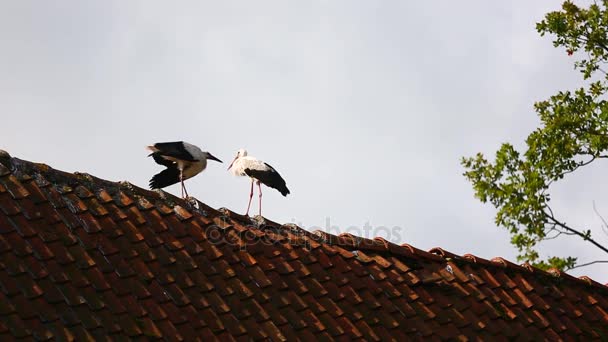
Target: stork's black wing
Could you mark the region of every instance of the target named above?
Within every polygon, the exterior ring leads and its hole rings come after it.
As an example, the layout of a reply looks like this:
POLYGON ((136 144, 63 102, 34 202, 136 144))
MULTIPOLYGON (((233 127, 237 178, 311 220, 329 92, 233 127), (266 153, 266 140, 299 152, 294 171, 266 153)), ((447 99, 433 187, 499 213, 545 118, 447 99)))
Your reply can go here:
MULTIPOLYGON (((185 147, 183 141, 177 142, 169 142, 157 143, 152 146, 159 151, 154 152, 164 156, 166 156, 186 161, 197 161, 188 151, 185 147)), ((164 165, 155 159, 158 163, 164 165)))
POLYGON ((161 165, 168 167, 173 167, 175 164, 176 163, 172 161, 164 158, 162 156, 159 152, 154 152, 149 155, 152 156, 155 162, 161 165))
POLYGON ((158 189, 166 187, 180 182, 180 172, 175 164, 173 163, 164 170, 157 174, 153 176, 149 183, 151 189, 158 189))
POLYGON ((286 185, 286 182, 274 168, 268 164, 263 163, 269 168, 265 170, 249 169, 250 168, 243 170, 248 176, 256 179, 267 186, 273 188, 277 190, 284 196, 291 193, 290 192, 286 185))

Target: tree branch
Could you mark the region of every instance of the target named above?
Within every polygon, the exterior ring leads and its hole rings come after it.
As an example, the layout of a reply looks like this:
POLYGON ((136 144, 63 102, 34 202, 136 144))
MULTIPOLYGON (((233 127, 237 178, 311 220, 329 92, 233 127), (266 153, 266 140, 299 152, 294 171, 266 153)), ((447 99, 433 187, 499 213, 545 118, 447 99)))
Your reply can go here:
POLYGON ((542 239, 543 241, 552 240, 558 237, 564 233, 560 231, 557 231, 556 235, 550 237, 546 237, 542 239))
POLYGON ((599 263, 608 263, 608 260, 597 260, 595 261, 586 263, 574 266, 568 269, 571 270, 577 268, 588 266, 599 263))
POLYGON ((588 27, 586 30, 587 36, 585 37, 580 37, 579 40, 581 42, 586 44, 584 45, 590 44, 592 43, 597 45, 603 49, 607 52, 608 52, 608 47, 604 44, 602 42, 598 41, 591 42, 589 36, 591 36, 591 31, 590 33, 588 27))
POLYGON ((545 216, 548 218, 555 224, 570 232, 574 233, 574 234, 579 236, 584 239, 582 240, 588 241, 603 251, 607 253, 608 253, 608 248, 602 245, 596 241, 586 234, 583 233, 575 229, 568 226, 554 218, 550 213, 544 212, 545 216))

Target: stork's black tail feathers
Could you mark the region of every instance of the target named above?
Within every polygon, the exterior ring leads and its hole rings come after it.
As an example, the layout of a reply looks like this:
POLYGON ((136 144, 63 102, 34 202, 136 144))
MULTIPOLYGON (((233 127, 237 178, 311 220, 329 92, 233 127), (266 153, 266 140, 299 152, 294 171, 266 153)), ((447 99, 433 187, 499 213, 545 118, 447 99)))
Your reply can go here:
POLYGON ((149 183, 151 189, 158 189, 166 187, 180 182, 180 173, 177 167, 168 167, 168 168, 153 176, 149 183))
POLYGON ((271 186, 270 187, 274 188, 280 192, 283 196, 286 196, 291 193, 290 192, 286 185, 285 181, 281 178, 280 177, 280 181, 275 184, 274 184, 271 186))
POLYGON ((267 186, 275 189, 279 191, 283 196, 287 196, 290 192, 286 185, 286 182, 274 168, 268 164, 266 164, 269 168, 269 170, 244 169, 244 173, 253 178, 257 180, 261 183, 267 186))
MULTIPOLYGON (((281 178, 280 178, 272 182, 265 182, 261 180, 260 181, 261 183, 266 185, 267 186, 275 189, 280 192, 283 196, 287 196, 290 192, 286 185, 285 181, 281 178)), ((279 173, 275 174, 278 175, 278 174, 279 173)))

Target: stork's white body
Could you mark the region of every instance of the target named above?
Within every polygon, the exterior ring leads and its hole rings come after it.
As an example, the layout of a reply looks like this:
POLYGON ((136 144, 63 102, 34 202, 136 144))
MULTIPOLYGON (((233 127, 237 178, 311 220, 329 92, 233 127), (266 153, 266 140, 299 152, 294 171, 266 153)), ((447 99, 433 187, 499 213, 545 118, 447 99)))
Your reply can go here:
POLYGON ((231 173, 236 176, 247 176, 244 169, 251 169, 261 171, 274 171, 274 169, 268 165, 252 156, 241 156, 234 161, 230 170, 231 173))

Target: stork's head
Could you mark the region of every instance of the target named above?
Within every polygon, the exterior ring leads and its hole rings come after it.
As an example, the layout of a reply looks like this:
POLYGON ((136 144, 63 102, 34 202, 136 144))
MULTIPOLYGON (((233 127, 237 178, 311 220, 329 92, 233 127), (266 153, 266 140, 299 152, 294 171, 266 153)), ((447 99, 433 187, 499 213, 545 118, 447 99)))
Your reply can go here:
POLYGON ((228 168, 229 171, 231 167, 232 167, 235 161, 240 158, 243 157, 247 156, 247 151, 243 148, 242 148, 238 150, 236 155, 232 162, 230 164, 228 168))

